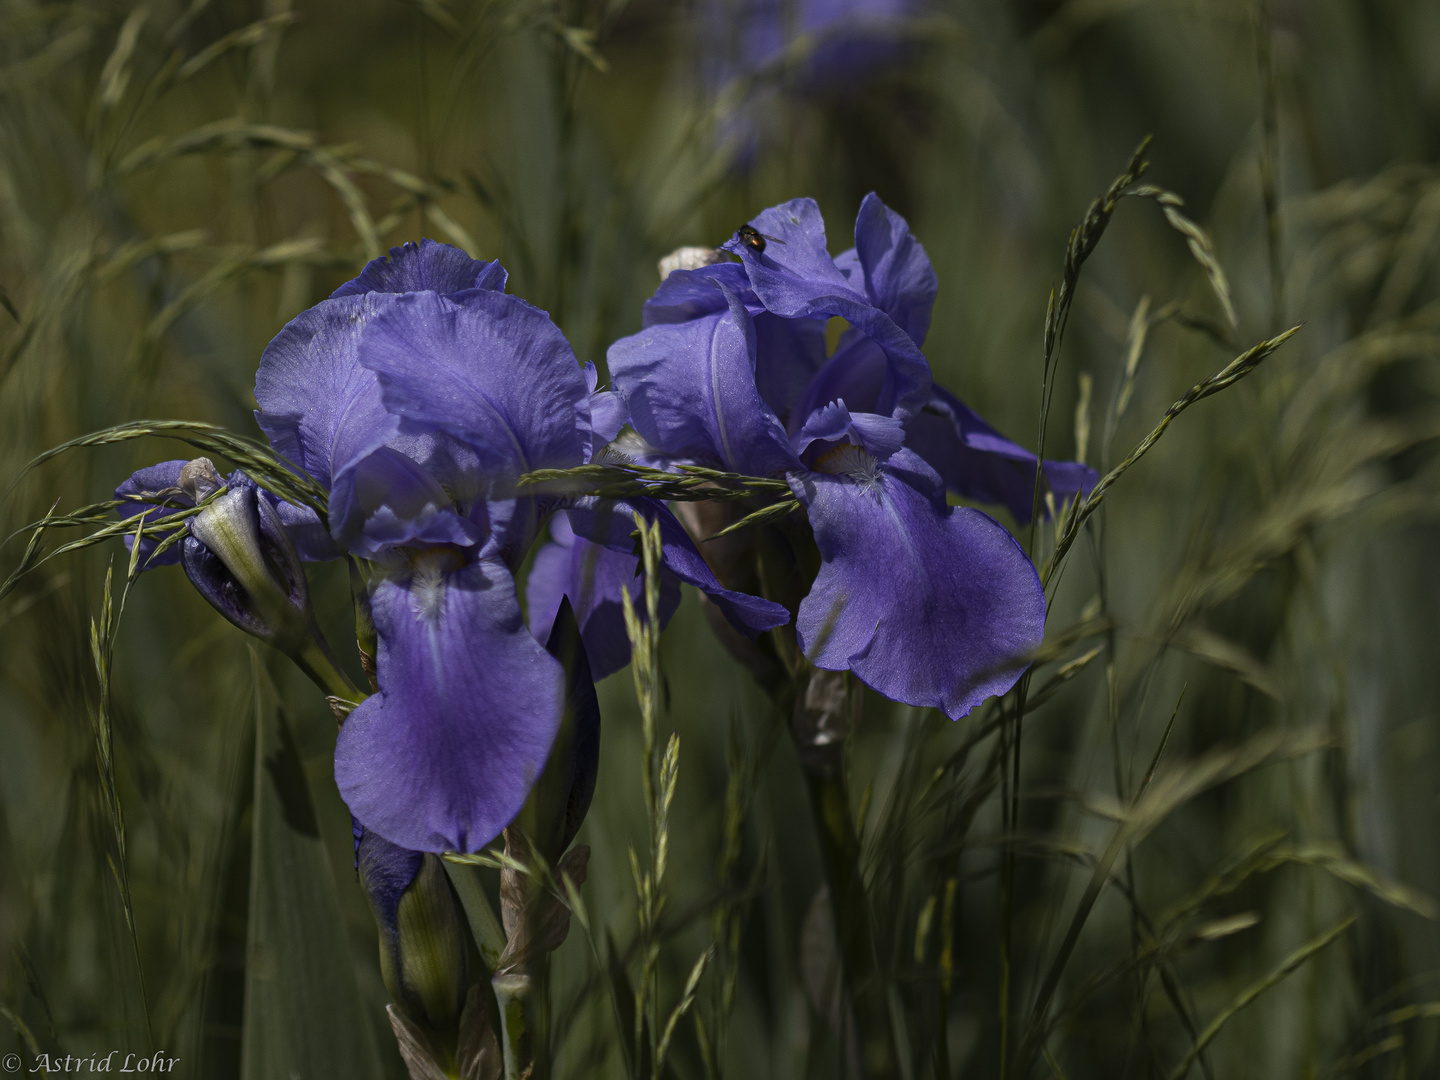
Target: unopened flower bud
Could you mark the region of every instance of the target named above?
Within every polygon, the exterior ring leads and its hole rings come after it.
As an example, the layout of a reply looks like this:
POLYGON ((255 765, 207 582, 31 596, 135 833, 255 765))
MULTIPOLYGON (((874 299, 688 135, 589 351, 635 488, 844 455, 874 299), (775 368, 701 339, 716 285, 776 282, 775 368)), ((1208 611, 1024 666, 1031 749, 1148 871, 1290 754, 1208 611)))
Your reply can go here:
POLYGON ((402 848, 367 830, 358 844, 358 872, 380 931, 380 963, 383 979, 397 1009, 425 1030, 436 1050, 453 1049, 468 984, 466 930, 439 856, 402 848))
POLYGON ((273 503, 242 473, 232 473, 225 492, 211 499, 224 483, 208 458, 199 458, 187 463, 180 471, 177 488, 196 502, 212 499, 189 520, 188 534, 180 543, 180 563, 199 593, 231 623, 285 653, 319 684, 343 701, 358 700, 358 693, 334 663, 314 621, 301 559, 273 503))
MULTIPOLYGON (((271 503, 259 495, 255 486, 242 478, 190 520, 190 535, 182 543, 181 562, 192 583, 221 614, 248 633, 284 647, 285 640, 308 629, 308 590, 300 559, 271 503)), ((195 485, 197 502, 215 490, 199 470, 187 478, 195 485)))

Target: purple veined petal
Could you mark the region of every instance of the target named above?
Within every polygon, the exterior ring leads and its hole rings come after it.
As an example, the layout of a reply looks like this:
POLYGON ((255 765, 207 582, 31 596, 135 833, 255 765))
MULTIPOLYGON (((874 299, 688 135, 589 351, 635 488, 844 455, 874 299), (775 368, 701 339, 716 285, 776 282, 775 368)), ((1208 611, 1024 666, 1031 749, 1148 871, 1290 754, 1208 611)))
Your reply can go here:
POLYGON ((797 464, 779 420, 762 398, 756 385, 754 324, 739 297, 728 292, 728 310, 677 324, 656 325, 613 343, 607 356, 614 383, 628 403, 632 425, 647 442, 671 455, 706 461, 753 476, 779 475, 797 464))
MULTIPOLYGON (((909 705, 939 707, 955 720, 988 697, 1008 691, 1028 664, 1027 656, 1043 639, 1045 599, 1036 571, 1007 530, 979 511, 939 504, 904 481, 891 468, 873 463, 873 469, 848 475, 794 474, 791 487, 807 508, 822 559, 822 569, 798 613, 797 628, 802 649, 815 665, 830 670, 848 669, 885 696, 909 705)), ((902 449, 892 460, 903 465, 911 453, 902 449)))
POLYGON ((439 565, 424 562, 411 577, 382 582, 372 594, 372 612, 379 637, 378 666, 379 693, 366 699, 348 716, 337 740, 335 770, 337 786, 353 814, 366 828, 403 847, 425 851, 479 851, 515 817, 544 766, 561 720, 564 669, 524 627, 513 579, 499 561, 484 559, 448 573, 439 565))
POLYGON ((390 249, 388 255, 370 261, 358 276, 331 293, 332 298, 376 292, 385 293, 401 293, 429 291, 444 295, 475 289, 503 292, 508 275, 498 261, 486 262, 473 259, 462 249, 423 238, 419 244, 408 243, 390 249))
POLYGON ((255 395, 260 407, 255 419, 277 451, 328 489, 333 489, 348 468, 391 440, 398 429, 398 420, 385 409, 376 375, 358 363, 357 350, 360 331, 390 299, 372 294, 327 300, 300 314, 283 328, 264 350, 256 376, 255 395))
POLYGON ((837 314, 824 309, 833 304, 870 305, 864 292, 856 290, 835 263, 828 251, 824 221, 817 203, 811 198, 798 198, 762 211, 749 224, 768 239, 762 254, 733 240, 725 246, 740 256, 757 298, 768 310, 787 317, 801 317, 818 314, 837 314))
MULTIPOLYGON (((188 463, 184 460, 171 460, 137 470, 114 490, 114 497, 125 501, 115 509, 120 518, 128 519, 149 510, 148 522, 175 512, 150 502, 134 500, 134 497, 175 488, 182 468, 188 463)), ((181 555, 179 544, 173 545, 156 558, 153 553, 161 540, 147 536, 140 539, 141 549, 138 566, 140 570, 179 563, 181 555)), ((172 501, 185 506, 194 506, 193 500, 184 494, 172 493, 168 498, 172 501)), ((133 536, 128 535, 123 538, 127 551, 131 551, 134 541, 133 536)))
POLYGON ((642 327, 685 322, 707 315, 728 311, 729 303, 720 286, 727 288, 747 304, 759 309, 761 305, 753 295, 745 268, 739 263, 723 262, 691 270, 677 270, 668 275, 661 283, 653 297, 643 305, 642 327))
POLYGON ((796 453, 806 460, 806 454, 816 442, 822 445, 816 449, 821 453, 825 452, 825 444, 841 444, 861 447, 877 460, 883 462, 900 449, 904 441, 904 427, 900 420, 881 414, 858 412, 852 414, 842 399, 813 412, 802 428, 792 440, 796 453))
POLYGON ((923 345, 931 321, 931 311, 938 289, 938 280, 925 250, 911 232, 905 219, 890 209, 872 191, 863 201, 855 223, 856 252, 864 274, 864 288, 872 303, 887 314, 918 345, 923 345))
MULTIPOLYGON (((778 238, 767 243, 763 254, 732 240, 729 245, 741 256, 756 296, 769 312, 788 318, 845 318, 854 333, 869 339, 885 364, 872 403, 829 386, 822 396, 807 392, 788 421, 793 430, 815 408, 842 395, 866 410, 908 417, 924 405, 931 380, 929 366, 915 341, 863 292, 829 256, 818 206, 811 199, 797 199, 762 212, 752 223, 761 233, 778 238)), ((817 378, 838 382, 834 364, 844 371, 855 358, 838 360, 845 351, 844 343, 817 378)), ((871 364, 877 358, 862 357, 871 364)))
POLYGON ((378 374, 386 407, 414 425, 442 430, 475 448, 490 479, 511 479, 533 469, 580 465, 589 436, 589 413, 584 373, 562 333, 544 312, 517 298, 496 292, 472 291, 450 300, 429 292, 394 296, 365 327, 359 353, 360 363, 378 374))
MULTIPOLYGON (((933 387, 929 404, 906 422, 906 445, 933 467, 943 479, 947 488, 959 496, 981 502, 1005 506, 1020 525, 1028 524, 1032 514, 1036 457, 1032 452, 1000 435, 996 430, 950 392, 937 384, 933 387)), ((1098 472, 1081 463, 1046 460, 1043 467, 1044 480, 1059 500, 1088 492, 1098 480, 1098 472)))
POLYGON ((635 530, 633 515, 638 510, 648 522, 660 521, 663 567, 681 581, 692 585, 706 593, 735 628, 750 637, 788 623, 790 615, 783 606, 762 598, 725 589, 715 577, 683 526, 663 504, 651 499, 605 500, 582 496, 568 511, 569 523, 575 535, 630 559, 631 575, 635 566, 633 534, 635 530))
MULTIPOLYGON (((561 511, 551 520, 550 538, 537 552, 525 587, 531 632, 541 641, 548 640, 563 598, 568 596, 578 623, 593 677, 598 680, 624 668, 630 661, 630 646, 624 622, 621 592, 627 590, 638 611, 643 609, 643 578, 636 575, 637 561, 632 550, 616 550, 575 535, 566 512, 561 511)), ((667 570, 662 570, 660 608, 662 629, 672 617, 680 602, 679 580, 667 570)), ((603 527, 614 527, 608 519, 603 527)))

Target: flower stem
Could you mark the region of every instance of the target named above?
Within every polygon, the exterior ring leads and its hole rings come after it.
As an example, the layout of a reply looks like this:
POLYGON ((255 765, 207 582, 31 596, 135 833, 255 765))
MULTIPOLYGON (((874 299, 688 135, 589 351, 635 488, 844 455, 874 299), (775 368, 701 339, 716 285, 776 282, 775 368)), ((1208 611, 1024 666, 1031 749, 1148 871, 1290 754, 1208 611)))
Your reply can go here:
POLYGON ((863 1076, 880 1078, 896 1076, 896 1056, 885 989, 876 961, 871 924, 859 865, 860 843, 852 823, 843 778, 810 771, 808 788, 819 827, 821 848, 832 899, 838 944, 858 1028, 863 1076))

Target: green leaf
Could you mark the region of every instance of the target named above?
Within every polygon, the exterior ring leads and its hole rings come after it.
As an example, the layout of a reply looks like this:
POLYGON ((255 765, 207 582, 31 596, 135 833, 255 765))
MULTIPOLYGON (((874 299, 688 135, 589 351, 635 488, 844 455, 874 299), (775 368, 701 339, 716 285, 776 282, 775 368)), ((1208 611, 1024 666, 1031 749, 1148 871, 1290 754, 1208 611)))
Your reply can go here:
POLYGON ((257 655, 255 664, 256 754, 251 883, 241 1080, 296 1078, 300 1080, 379 1080, 383 1076, 371 1027, 358 988, 335 883, 295 739, 257 655))

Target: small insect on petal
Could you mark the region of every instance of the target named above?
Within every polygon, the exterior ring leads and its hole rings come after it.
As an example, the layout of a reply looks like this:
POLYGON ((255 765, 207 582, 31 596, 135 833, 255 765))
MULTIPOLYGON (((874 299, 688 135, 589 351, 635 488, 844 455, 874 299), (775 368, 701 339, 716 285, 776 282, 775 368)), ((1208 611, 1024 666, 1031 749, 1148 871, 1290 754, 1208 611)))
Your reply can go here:
POLYGON ((784 244, 780 238, 761 233, 746 223, 737 230, 736 236, 740 243, 749 248, 757 255, 762 254, 766 249, 768 240, 784 244))

